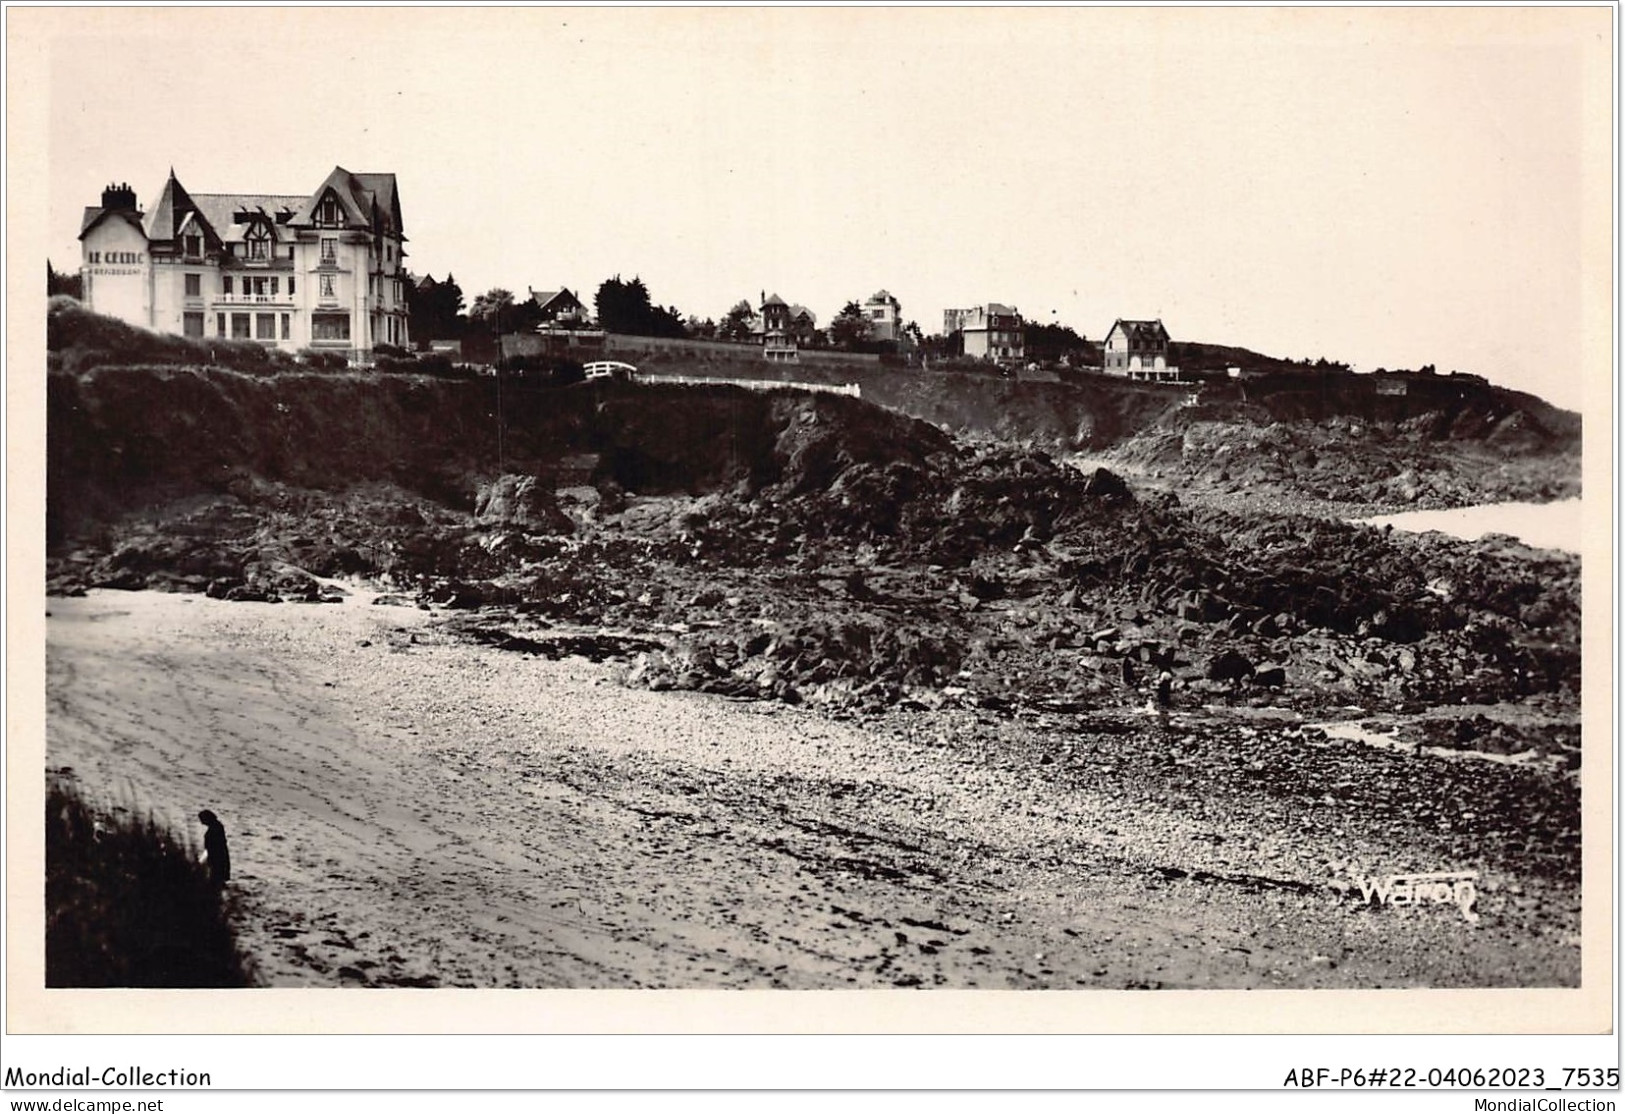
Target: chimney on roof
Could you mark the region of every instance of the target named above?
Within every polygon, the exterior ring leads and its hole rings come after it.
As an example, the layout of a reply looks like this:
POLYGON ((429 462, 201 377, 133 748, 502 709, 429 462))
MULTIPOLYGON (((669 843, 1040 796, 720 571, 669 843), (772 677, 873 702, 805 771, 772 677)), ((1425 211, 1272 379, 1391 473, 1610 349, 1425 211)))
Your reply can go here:
POLYGON ((116 185, 109 184, 102 192, 102 209, 107 210, 118 210, 122 209, 135 210, 137 206, 136 192, 126 183, 116 185))

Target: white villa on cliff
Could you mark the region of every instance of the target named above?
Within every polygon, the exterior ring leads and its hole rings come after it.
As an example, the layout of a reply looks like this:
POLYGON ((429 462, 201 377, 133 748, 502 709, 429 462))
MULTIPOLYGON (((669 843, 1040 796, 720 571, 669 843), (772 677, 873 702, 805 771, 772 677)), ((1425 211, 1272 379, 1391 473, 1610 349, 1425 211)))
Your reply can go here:
POLYGON ((409 338, 403 225, 395 174, 354 174, 338 167, 310 195, 189 194, 172 172, 156 203, 144 213, 128 184, 107 187, 100 206, 86 208, 80 233, 84 303, 90 309, 148 329, 198 338, 218 337, 252 341, 293 351, 305 348, 328 350, 365 363, 376 344, 407 345, 409 338))

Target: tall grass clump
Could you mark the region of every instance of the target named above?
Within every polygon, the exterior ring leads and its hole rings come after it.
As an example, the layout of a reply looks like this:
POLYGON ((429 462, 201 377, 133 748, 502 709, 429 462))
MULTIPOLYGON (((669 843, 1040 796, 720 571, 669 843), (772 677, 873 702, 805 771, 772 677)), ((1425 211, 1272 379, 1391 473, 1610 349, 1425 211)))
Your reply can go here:
POLYGON ((150 814, 140 819, 131 809, 113 817, 90 806, 72 784, 54 777, 46 788, 45 937, 47 987, 241 987, 253 984, 251 961, 236 942, 220 890, 213 886, 193 847, 160 825, 150 814))

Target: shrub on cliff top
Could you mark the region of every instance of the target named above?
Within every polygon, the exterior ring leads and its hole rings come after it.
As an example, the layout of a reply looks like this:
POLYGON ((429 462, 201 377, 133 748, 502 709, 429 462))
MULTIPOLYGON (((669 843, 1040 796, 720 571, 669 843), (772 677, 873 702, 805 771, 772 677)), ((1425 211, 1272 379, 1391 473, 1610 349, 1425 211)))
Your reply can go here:
POLYGON ((298 357, 299 361, 305 366, 317 370, 343 370, 348 368, 348 359, 344 354, 337 352, 316 350, 308 347, 300 350, 298 357))
POLYGON ((251 341, 216 338, 189 338, 153 332, 91 311, 70 297, 56 296, 48 302, 47 331, 47 351, 58 355, 61 370, 72 373, 99 367, 165 364, 218 366, 251 373, 270 373, 295 367, 295 362, 288 354, 251 341))

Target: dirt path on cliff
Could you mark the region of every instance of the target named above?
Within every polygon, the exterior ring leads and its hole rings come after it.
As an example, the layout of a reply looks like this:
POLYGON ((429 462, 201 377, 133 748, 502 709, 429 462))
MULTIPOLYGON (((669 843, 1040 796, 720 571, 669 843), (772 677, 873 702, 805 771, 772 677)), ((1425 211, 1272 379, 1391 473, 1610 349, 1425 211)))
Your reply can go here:
MULTIPOLYGON (((1240 802, 1159 802, 1112 789, 1137 780, 1132 766, 1114 771, 1095 740, 1081 735, 1066 745, 1106 771, 1090 786, 1033 778, 957 721, 923 715, 885 729, 842 725, 798 708, 621 688, 612 665, 531 657, 448 639, 428 612, 400 606, 228 603, 197 596, 99 592, 49 602, 47 766, 68 769, 90 795, 148 809, 189 832, 197 809, 213 808, 230 831, 240 929, 266 983, 279 986, 670 987, 1217 987, 1571 985, 1579 978, 1572 912, 1554 890, 1539 924, 1509 904, 1531 880, 1493 879, 1476 926, 1451 907, 1371 910, 1337 893, 1289 816, 1272 828, 1240 802)), ((1352 861, 1408 863, 1417 849, 1369 827, 1343 831, 1333 852, 1352 861)))

